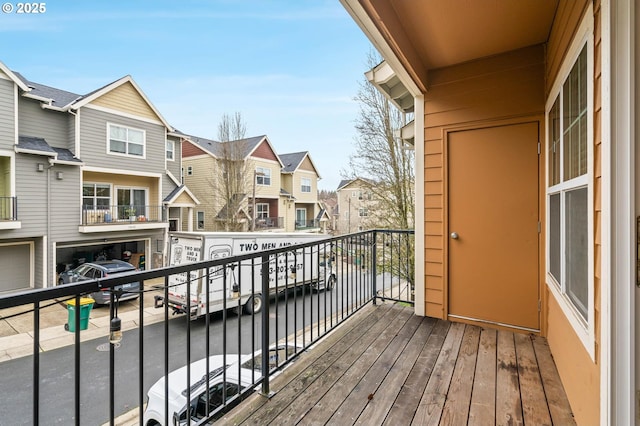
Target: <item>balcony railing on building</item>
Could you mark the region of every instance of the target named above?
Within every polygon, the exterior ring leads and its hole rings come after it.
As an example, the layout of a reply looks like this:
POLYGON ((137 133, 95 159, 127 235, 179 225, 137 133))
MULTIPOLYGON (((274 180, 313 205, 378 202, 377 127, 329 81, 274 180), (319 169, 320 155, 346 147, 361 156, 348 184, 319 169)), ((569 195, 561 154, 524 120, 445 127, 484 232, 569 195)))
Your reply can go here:
POLYGON ((200 424, 218 417, 257 389, 268 396, 271 376, 365 306, 380 300, 392 300, 413 304, 414 238, 413 231, 374 230, 237 256, 199 262, 12 294, 0 294, 0 317, 6 317, 20 310, 33 321, 31 359, 24 360, 32 366, 31 379, 3 394, 19 397, 21 410, 11 409, 12 398, 0 400, 0 413, 16 414, 16 418, 2 418, 9 423, 45 424, 51 418, 66 424, 115 424, 120 415, 143 418, 150 385, 182 366, 186 367, 185 385, 177 384, 186 403, 184 407, 170 409, 169 398, 176 390, 162 387, 164 398, 159 424, 200 424), (118 289, 132 281, 141 282, 138 311, 120 312, 125 333, 121 344, 105 336, 81 344, 81 315, 74 315, 74 345, 62 365, 56 351, 42 351, 41 309, 58 302, 71 300, 80 307, 81 297, 105 289, 110 290, 111 302, 106 319, 111 325, 118 316, 118 289), (243 387, 224 387, 223 395, 215 395, 206 377, 221 378, 226 383, 239 375, 241 354, 255 354, 260 363, 249 367, 243 362, 243 387), (199 359, 208 360, 215 355, 222 359, 222 367, 206 364, 209 373, 191 380, 191 364, 199 359), (51 388, 69 393, 68 403, 49 404, 51 388), (147 317, 150 309, 163 319, 162 327, 149 328, 147 317), (286 345, 288 350, 271 360, 270 351, 260 349, 286 345), (261 310, 255 311, 256 304, 243 301, 238 294, 260 299, 261 310), (187 297, 170 299, 180 285, 187 297), (221 294, 220 287, 230 289, 220 300, 210 300, 221 294), (204 308, 204 314, 195 322, 192 313, 204 308), (220 302, 223 314, 209 315, 220 302), (87 392, 88 383, 106 383, 87 392), (148 302, 154 298, 159 301, 155 310, 148 302), (96 344, 108 351, 108 355, 95 350, 96 344), (123 368, 133 362, 132 370, 123 368), (31 411, 23 405, 32 403, 31 411), (164 301, 175 300, 170 306, 164 301), (247 368, 254 372, 244 375, 247 368))
POLYGON ((255 230, 275 229, 279 229, 284 228, 284 217, 266 217, 262 218, 255 218, 255 230))
POLYGON ((296 230, 307 229, 320 228, 320 221, 316 219, 312 219, 314 220, 297 220, 295 223, 295 228, 296 230))
POLYGON ((167 222, 165 206, 143 205, 113 205, 111 206, 100 206, 97 208, 83 206, 82 217, 82 225, 98 225, 121 224, 124 222, 167 222))
POLYGON ((13 197, 1 196, 0 199, 0 221, 15 221, 18 219, 17 214, 17 197, 13 197))

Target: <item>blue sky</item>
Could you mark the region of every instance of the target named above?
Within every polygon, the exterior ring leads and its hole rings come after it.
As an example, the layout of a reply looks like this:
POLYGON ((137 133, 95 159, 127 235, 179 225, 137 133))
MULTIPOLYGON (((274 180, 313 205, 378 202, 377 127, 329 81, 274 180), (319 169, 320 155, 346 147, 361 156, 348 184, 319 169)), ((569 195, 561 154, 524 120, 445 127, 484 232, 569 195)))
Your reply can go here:
POLYGON ((318 186, 322 189, 336 189, 353 149, 354 127, 359 105, 353 101, 366 68, 366 56, 372 46, 337 0, 215 0, 201 1, 127 0, 92 1, 56 0, 46 2, 46 12, 39 15, 0 13, 0 61, 30 80, 80 94, 84 94, 126 75, 131 75, 151 101, 172 125, 183 132, 216 139, 218 122, 224 113, 240 112, 247 125, 247 136, 266 134, 279 154, 309 150, 322 178, 318 186))

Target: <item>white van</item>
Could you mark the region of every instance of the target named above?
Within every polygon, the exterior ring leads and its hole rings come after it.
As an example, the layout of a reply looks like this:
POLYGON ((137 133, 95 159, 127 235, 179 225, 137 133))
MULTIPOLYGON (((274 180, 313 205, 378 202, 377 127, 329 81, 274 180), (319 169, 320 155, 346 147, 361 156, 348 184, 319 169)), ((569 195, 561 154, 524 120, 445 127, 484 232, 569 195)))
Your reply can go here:
MULTIPOLYGON (((209 371, 207 375, 206 358, 190 363, 190 378, 189 382, 191 401, 189 405, 192 422, 197 422, 205 418, 209 404, 209 414, 223 404, 223 394, 228 400, 250 386, 261 377, 262 355, 260 350, 253 354, 241 355, 238 361, 238 355, 227 355, 226 360, 228 364, 224 365, 223 355, 216 355, 209 357, 209 371), (207 380, 209 384, 209 398, 207 402, 207 380)), ((187 365, 172 372, 168 375, 168 401, 170 425, 175 426, 187 424, 187 365)), ((164 425, 165 389, 165 377, 161 377, 150 389, 147 395, 147 404, 143 418, 143 425, 148 426, 164 425)), ((282 364, 285 360, 302 349, 292 345, 280 345, 269 349, 269 359, 270 369, 282 364)))

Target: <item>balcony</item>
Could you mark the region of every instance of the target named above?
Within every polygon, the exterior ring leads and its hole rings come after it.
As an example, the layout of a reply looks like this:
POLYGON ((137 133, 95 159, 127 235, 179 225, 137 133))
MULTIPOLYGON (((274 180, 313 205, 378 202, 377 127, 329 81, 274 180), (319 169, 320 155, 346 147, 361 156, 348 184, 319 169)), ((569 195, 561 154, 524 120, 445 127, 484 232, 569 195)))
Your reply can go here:
POLYGON ((319 229, 320 227, 320 221, 316 219, 312 220, 297 220, 295 223, 295 229, 298 230, 302 230, 319 229))
POLYGON ((493 417, 497 424, 508 418, 527 424, 545 423, 544 410, 556 424, 572 424, 571 412, 544 339, 413 316, 413 232, 376 230, 240 256, 229 257, 9 295, 0 295, 0 318, 21 315, 21 325, 31 322, 30 342, 17 350, 27 357, 14 359, 1 366, 22 372, 17 385, 6 376, 0 383, 0 417, 9 424, 38 424, 54 418, 65 424, 142 424, 149 389, 159 379, 184 366, 184 380, 156 387, 164 402, 168 392, 185 401, 181 405, 157 404, 160 424, 204 424, 217 419, 224 424, 244 419, 250 424, 284 424, 320 422, 381 424, 385 418, 392 424, 407 424, 412 419, 428 419, 442 423, 461 415, 485 424, 493 417), (111 291, 111 305, 94 309, 88 329, 81 332, 80 315, 76 316, 73 333, 40 328, 40 324, 52 323, 46 312, 62 300, 75 299, 78 307, 80 296, 102 289, 111 289, 134 280, 144 283, 137 305, 117 301, 117 291, 111 291), (240 354, 253 354, 263 361, 244 376, 242 386, 228 387, 217 396, 213 379, 229 385, 240 373, 240 354), (72 345, 42 352, 44 337, 63 332, 72 345), (109 325, 116 316, 121 319, 123 337, 109 342, 109 325), (196 371, 193 361, 221 359, 222 369, 208 362, 204 376, 196 371), (293 351, 274 356, 260 349, 285 344, 293 351), (228 297, 215 300, 219 288, 229 290, 228 297), (175 298, 180 289, 192 297, 175 298), (204 308, 204 314, 196 319, 193 313, 204 308), (209 309, 219 301, 222 310, 209 309))
POLYGON ((255 219, 255 230, 283 229, 284 227, 284 217, 267 217, 265 218, 259 218, 255 219))
POLYGON ((108 232, 121 230, 140 229, 151 229, 168 227, 168 223, 165 206, 141 205, 113 205, 111 206, 101 206, 95 209, 83 206, 80 229, 80 232, 108 232))
POLYGON ((18 221, 17 208, 17 197, 0 196, 0 229, 18 229, 21 227, 21 223, 18 221))

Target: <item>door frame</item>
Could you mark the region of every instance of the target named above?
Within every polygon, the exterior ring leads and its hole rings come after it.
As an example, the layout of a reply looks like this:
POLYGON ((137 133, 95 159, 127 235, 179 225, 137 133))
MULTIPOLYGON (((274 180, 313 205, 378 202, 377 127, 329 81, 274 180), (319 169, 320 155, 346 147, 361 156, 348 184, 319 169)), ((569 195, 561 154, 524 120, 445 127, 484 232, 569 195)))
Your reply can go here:
MULTIPOLYGON (((546 315, 542 315, 547 310, 547 293, 545 289, 545 235, 544 231, 545 227, 545 172, 546 156, 543 148, 544 144, 542 139, 545 134, 545 120, 544 115, 526 115, 507 119, 497 120, 488 120, 444 127, 442 131, 443 151, 442 167, 443 171, 443 233, 442 237, 444 258, 443 267, 444 288, 443 301, 443 310, 445 319, 449 318, 449 290, 450 286, 449 275, 449 237, 450 231, 449 224, 449 150, 450 134, 455 132, 486 129, 534 122, 538 124, 538 142, 539 146, 538 167, 538 215, 540 226, 538 236, 538 297, 540 304, 538 324, 540 329, 536 331, 525 330, 542 335, 546 335, 546 315)), ((478 325, 492 324, 491 327, 513 331, 522 330, 518 327, 512 327, 491 323, 456 318, 455 321, 478 325)))

